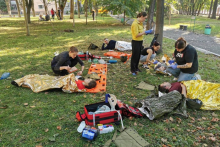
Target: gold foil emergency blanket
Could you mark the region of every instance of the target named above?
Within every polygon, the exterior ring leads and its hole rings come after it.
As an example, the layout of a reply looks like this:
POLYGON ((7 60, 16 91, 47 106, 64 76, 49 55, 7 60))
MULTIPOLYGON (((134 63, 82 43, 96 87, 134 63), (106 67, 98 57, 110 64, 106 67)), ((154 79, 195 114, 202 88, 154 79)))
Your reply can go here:
POLYGON ((75 76, 74 74, 70 74, 65 76, 52 76, 48 75, 30 74, 32 75, 27 75, 19 79, 15 80, 15 81, 18 85, 23 87, 27 87, 31 89, 32 89, 32 91, 37 93, 43 91, 56 88, 62 88, 63 91, 69 93, 78 92, 82 92, 86 90, 78 90, 77 84, 76 84, 75 80, 75 76))
POLYGON ((187 92, 187 98, 195 99, 197 98, 203 102, 201 109, 208 110, 220 110, 220 84, 216 83, 212 83, 201 80, 193 80, 189 81, 182 81, 182 83, 186 86, 187 92))

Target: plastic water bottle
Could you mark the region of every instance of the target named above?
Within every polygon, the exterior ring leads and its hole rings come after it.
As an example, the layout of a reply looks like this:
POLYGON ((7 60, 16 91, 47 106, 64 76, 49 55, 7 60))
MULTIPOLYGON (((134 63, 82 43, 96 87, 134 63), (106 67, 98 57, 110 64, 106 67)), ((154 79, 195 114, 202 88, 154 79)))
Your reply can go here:
POLYGON ((9 77, 10 75, 10 73, 6 72, 4 73, 3 73, 0 79, 3 80, 1 79, 5 79, 9 77))

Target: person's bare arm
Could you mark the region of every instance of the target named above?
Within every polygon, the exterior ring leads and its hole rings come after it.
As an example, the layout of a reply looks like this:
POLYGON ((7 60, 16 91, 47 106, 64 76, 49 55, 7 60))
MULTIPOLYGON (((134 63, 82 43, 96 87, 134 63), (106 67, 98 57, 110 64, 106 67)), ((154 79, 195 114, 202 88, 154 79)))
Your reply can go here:
POLYGON ((152 64, 154 63, 150 61, 150 58, 153 52, 151 49, 148 49, 147 51, 148 55, 147 56, 146 63, 150 63, 152 64))
POLYGON ((187 63, 183 65, 177 65, 177 68, 191 68, 192 67, 192 63, 187 63))
POLYGON ((187 93, 186 88, 184 84, 181 84, 182 89, 182 93, 180 94, 183 94, 187 99, 187 93))

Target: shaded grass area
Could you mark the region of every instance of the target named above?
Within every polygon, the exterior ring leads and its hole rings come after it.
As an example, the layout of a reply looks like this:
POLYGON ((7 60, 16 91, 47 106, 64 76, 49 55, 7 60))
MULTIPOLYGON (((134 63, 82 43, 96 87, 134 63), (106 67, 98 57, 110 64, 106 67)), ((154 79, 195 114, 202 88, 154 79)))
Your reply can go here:
POLYGON ((174 14, 176 15, 172 15, 170 23, 170 26, 169 24, 169 20, 167 19, 165 19, 164 24, 167 26, 172 27, 178 29, 179 29, 179 25, 185 25, 189 26, 187 28, 188 31, 194 31, 196 33, 200 34, 204 34, 205 27, 206 25, 210 25, 211 27, 211 36, 220 37, 220 20, 207 18, 207 16, 196 16, 195 19, 195 26, 194 24, 194 20, 191 15, 180 15, 174 14))
MULTIPOLYGON (((90 17, 86 26, 83 15, 80 19, 76 19, 76 24, 75 28, 72 27, 72 21, 66 17, 62 22, 57 20, 50 22, 38 22, 36 18, 30 18, 33 20, 29 27, 31 36, 25 36, 24 21, 20 18, 8 18, 0 19, 0 73, 7 72, 11 72, 11 79, 4 80, 0 80, 0 105, 8 105, 8 109, 0 109, 0 146, 33 146, 37 145, 48 146, 71 146, 75 147, 88 146, 102 146, 108 139, 112 138, 113 133, 99 135, 95 142, 87 142, 81 139, 77 129, 79 122, 76 121, 75 116, 77 111, 83 112, 83 105, 103 101, 106 93, 89 94, 91 93, 79 93, 69 94, 57 91, 51 91, 38 93, 34 93, 29 89, 19 87, 15 87, 10 84, 11 80, 17 79, 29 74, 46 74, 53 75, 50 66, 55 51, 66 51, 70 46, 74 45, 81 51, 87 51, 88 47, 91 42, 101 47, 103 39, 105 37, 116 40, 131 41, 130 26, 123 26, 120 22, 108 17, 98 17, 97 21, 93 21, 90 17), (58 133, 55 142, 51 142, 47 139, 58 133), (75 29, 73 33, 64 32, 65 29, 75 29), (61 126, 61 130, 57 129, 57 126, 61 126), (23 105, 28 102, 28 106, 23 105)), ((211 121, 214 117, 220 119, 219 111, 199 111, 188 109, 189 119, 178 116, 166 115, 156 120, 152 121, 146 118, 139 119, 135 118, 131 120, 124 118, 124 126, 133 128, 145 139, 153 146, 171 145, 172 146, 200 146, 204 145, 211 146, 219 146, 219 122, 211 121), (209 137, 215 137, 215 141, 209 137)), ((107 93, 113 94, 125 103, 132 106, 136 102, 143 99, 152 94, 152 91, 139 90, 134 87, 142 81, 153 85, 157 85, 165 81, 172 82, 173 77, 166 77, 162 75, 156 75, 153 70, 147 71, 140 67, 143 71, 135 77, 130 75, 130 61, 125 64, 118 60, 118 64, 112 64, 108 65, 107 85, 107 93)), ((199 58, 199 73, 205 81, 220 83, 220 59, 212 55, 208 55, 198 52, 199 58)), ((173 52, 173 47, 174 41, 164 38, 163 52, 171 56, 173 52)), ((144 46, 147 47, 154 36, 148 34, 144 39, 144 46)), ((92 54, 102 56, 107 51, 95 50, 89 50, 92 54)), ((84 61, 86 69, 83 74, 85 76, 91 63, 84 61)), ((120 126, 113 125, 117 130, 120 126)), ((113 142, 111 146, 117 146, 113 142)), ((163 56, 159 55, 158 59, 163 56)))

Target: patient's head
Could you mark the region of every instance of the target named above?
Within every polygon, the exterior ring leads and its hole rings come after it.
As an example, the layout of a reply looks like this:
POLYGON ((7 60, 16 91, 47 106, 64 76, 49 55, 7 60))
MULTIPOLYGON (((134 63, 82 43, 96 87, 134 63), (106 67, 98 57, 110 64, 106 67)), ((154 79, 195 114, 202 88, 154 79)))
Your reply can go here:
POLYGON ((154 70, 165 71, 166 70, 166 66, 162 64, 158 64, 154 69, 154 70))
POLYGON ((165 92, 168 93, 170 88, 171 88, 171 83, 167 82, 165 82, 163 83, 158 86, 158 90, 161 92, 165 92))
POLYGON ((88 79, 88 78, 84 80, 83 84, 86 88, 90 89, 96 87, 96 85, 97 85, 95 80, 91 79, 88 79))

